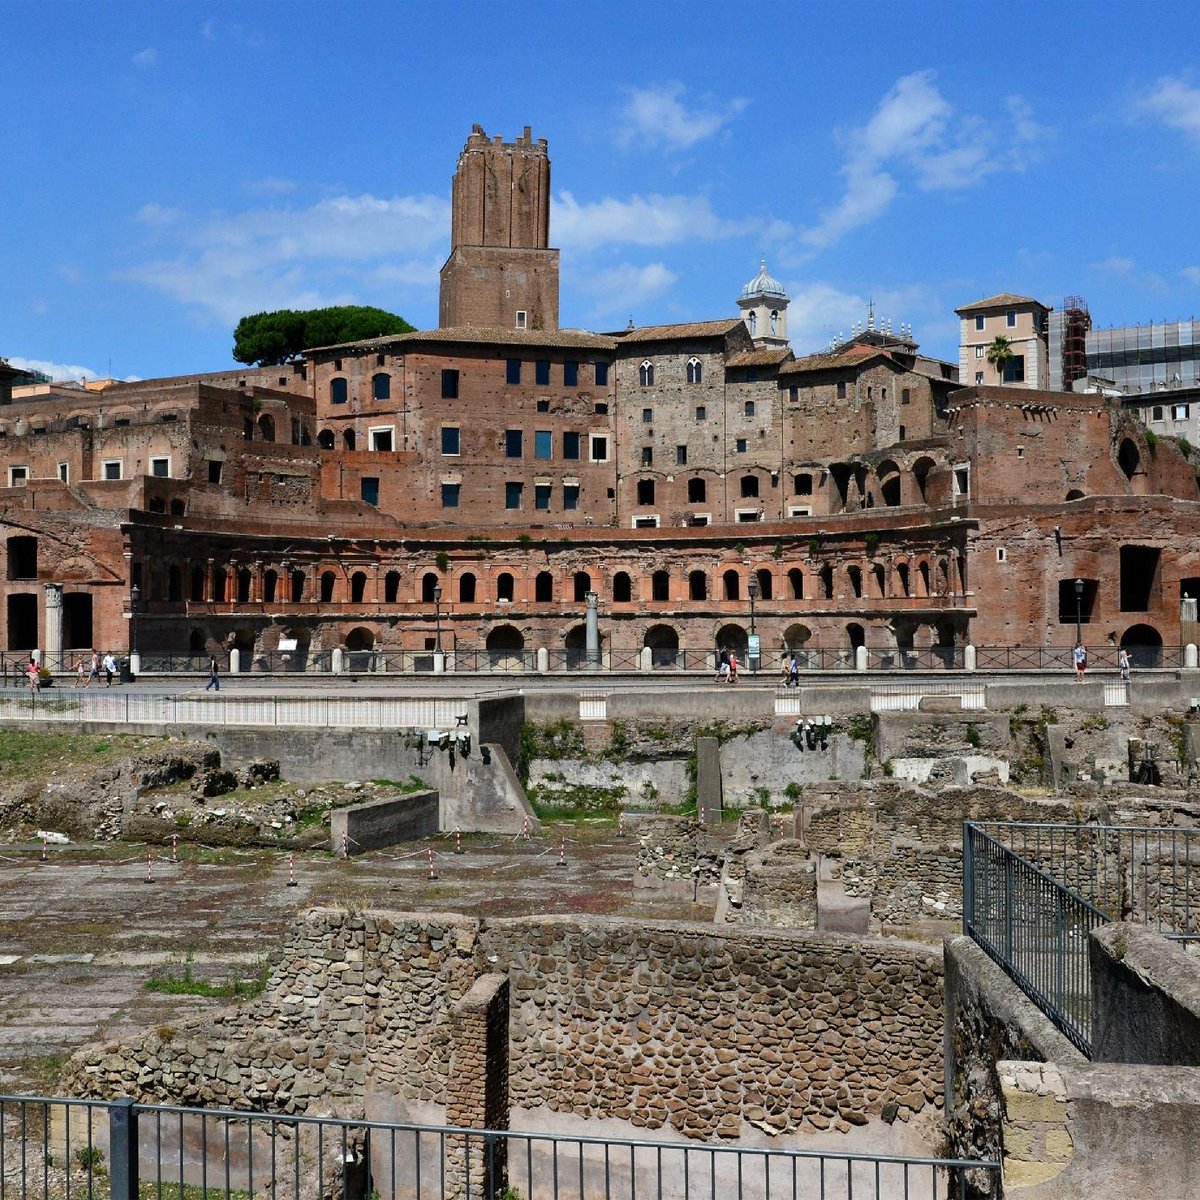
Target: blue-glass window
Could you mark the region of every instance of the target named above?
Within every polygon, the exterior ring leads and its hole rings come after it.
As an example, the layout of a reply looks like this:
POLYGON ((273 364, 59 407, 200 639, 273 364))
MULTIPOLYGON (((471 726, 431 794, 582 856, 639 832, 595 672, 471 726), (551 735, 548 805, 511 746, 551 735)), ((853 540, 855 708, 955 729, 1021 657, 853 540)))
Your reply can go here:
POLYGON ((609 367, 607 363, 597 361, 594 365, 595 369, 595 382, 597 386, 607 386, 609 367))
POLYGON ((578 485, 564 485, 563 492, 563 506, 564 510, 574 510, 578 509, 579 495, 579 489, 578 485))
POLYGON ((505 505, 506 509, 520 509, 523 486, 521 482, 507 482, 505 485, 505 505))
POLYGON ((510 429, 506 431, 505 439, 506 457, 519 458, 523 456, 523 434, 521 429, 510 429))
POLYGON ((348 396, 348 389, 347 380, 343 377, 335 377, 330 382, 330 399, 331 403, 336 404, 346 403, 348 396))
POLYGON ((521 377, 521 360, 511 358, 507 360, 506 369, 506 382, 511 385, 520 383, 521 377))
POLYGON ((460 491, 461 485, 457 483, 443 483, 441 486, 441 503, 443 508, 455 508, 459 507, 460 491))
POLYGON ((562 451, 564 459, 580 459, 580 443, 581 435, 577 432, 565 432, 563 435, 563 447, 562 451))
POLYGON ((447 455, 458 455, 460 451, 460 429, 456 426, 446 426, 441 428, 441 453, 447 455))
POLYGON ((374 400, 385 400, 390 399, 390 386, 391 380, 389 375, 385 373, 377 373, 372 378, 372 392, 374 400))
POLYGON ((578 384, 578 362, 568 361, 563 363, 563 382, 565 387, 576 387, 578 384))
POLYGON ((535 366, 535 381, 537 385, 548 385, 550 382, 550 364, 549 360, 537 360, 535 366))
POLYGON ((535 431, 535 458, 549 460, 552 456, 553 435, 552 431, 544 430, 535 431))
POLYGON ((550 510, 551 493, 552 489, 550 484, 535 484, 535 509, 545 511, 550 510))

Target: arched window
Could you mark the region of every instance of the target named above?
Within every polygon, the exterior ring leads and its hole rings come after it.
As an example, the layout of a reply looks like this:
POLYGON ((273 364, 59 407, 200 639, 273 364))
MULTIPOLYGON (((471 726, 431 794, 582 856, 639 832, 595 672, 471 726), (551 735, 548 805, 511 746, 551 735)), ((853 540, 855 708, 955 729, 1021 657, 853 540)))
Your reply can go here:
POLYGON ((322 603, 328 603, 333 601, 336 582, 336 574, 332 571, 324 571, 320 577, 321 599, 322 603))
POLYGON ((275 570, 271 569, 265 572, 263 580, 263 599, 264 603, 274 603, 276 599, 276 595, 278 587, 278 574, 275 570))
POLYGON ((390 375, 381 372, 376 374, 372 377, 372 391, 373 399, 378 400, 385 400, 390 399, 390 375))
POLYGON ((688 480, 687 485, 687 498, 689 503, 704 503, 706 500, 706 483, 702 478, 696 477, 688 480))
POLYGON ((398 597, 401 577, 398 571, 393 570, 386 573, 385 578, 385 603, 390 604, 394 604, 398 602, 398 597))
POLYGON ((476 578, 473 573, 464 573, 459 579, 459 601, 463 603, 474 603, 476 596, 476 578))
POLYGON ((591 591, 591 576, 586 572, 576 572, 573 579, 574 589, 574 598, 576 602, 584 602, 588 593, 591 591))
POLYGON ((652 506, 655 502, 655 481, 652 479, 639 479, 637 482, 637 504, 640 506, 652 506))
POLYGON ((180 567, 176 564, 172 564, 168 570, 168 602, 179 602, 182 598, 182 575, 180 567))
POLYGON ((771 310, 770 315, 770 331, 773 336, 777 333, 779 320, 779 314, 778 310, 771 310))
POLYGON ((339 404, 346 403, 348 398, 348 387, 347 380, 343 377, 335 377, 330 382, 330 402, 334 404, 339 404))
POLYGON ((862 572, 860 567, 856 565, 852 565, 847 568, 847 576, 854 596, 861 598, 863 593, 862 588, 862 572))
POLYGON ((184 501, 180 499, 173 499, 170 503, 169 508, 170 514, 176 516, 184 516, 186 511, 186 506, 184 501))
POLYGON ((654 382, 654 365, 648 360, 644 360, 640 366, 639 371, 639 382, 641 386, 646 387, 653 386, 654 382))
POLYGON ((513 600, 514 586, 513 576, 509 573, 505 572, 500 574, 497 578, 496 590, 498 602, 501 600, 510 602, 513 600))
POLYGON ((274 418, 269 414, 263 413, 258 420, 258 428, 261 440, 268 442, 274 442, 276 439, 276 430, 274 418))
POLYGON ((688 576, 689 600, 708 600, 707 575, 703 570, 693 570, 688 576))
POLYGON ((702 380, 702 366, 701 362, 697 357, 693 356, 687 361, 686 370, 686 379, 688 384, 700 384, 702 380))
POLYGON ((758 584, 760 600, 771 600, 773 596, 773 580, 771 572, 767 569, 763 568, 756 571, 756 577, 758 584))
POLYGON ((802 571, 798 568, 794 568, 788 571, 788 580, 792 599, 804 599, 804 579, 802 571))
POLYGON ((756 336, 757 313, 752 310, 748 313, 747 322, 749 330, 752 337, 756 336))
POLYGON ((723 577, 724 595, 724 599, 736 601, 740 598, 740 577, 736 570, 731 569, 724 572, 723 577))
POLYGON ((354 451, 356 444, 355 431, 351 428, 346 428, 343 433, 343 445, 345 450, 350 451, 354 451))
POLYGON ((813 493, 813 477, 811 473, 798 473, 793 478, 793 491, 796 496, 811 496, 813 493))
POLYGON ((535 578, 535 602, 548 603, 553 601, 553 577, 550 572, 542 571, 535 578))
POLYGON ((351 580, 351 599, 352 603, 360 604, 364 602, 365 592, 367 577, 365 572, 360 571, 353 573, 351 580))
POLYGON ((304 601, 306 582, 306 573, 301 570, 295 570, 291 572, 290 584, 291 598, 291 603, 300 603, 304 601))
POLYGON ((422 594, 421 598, 423 603, 433 603, 435 598, 434 592, 438 585, 438 577, 436 573, 432 572, 426 572, 422 577, 422 594))
POLYGON ((740 493, 742 498, 757 498, 759 495, 759 481, 756 475, 747 475, 740 478, 740 493))
POLYGON ((670 580, 669 572, 660 569, 652 574, 652 600, 657 601, 665 601, 669 600, 670 580))
POLYGON ((612 583, 612 598, 614 602, 627 603, 631 601, 632 595, 631 579, 628 573, 622 571, 615 574, 612 583))
POLYGON ((156 496, 149 498, 148 507, 148 511, 154 513, 160 513, 165 514, 166 508, 166 503, 164 498, 156 496))
POLYGON ((335 446, 335 436, 332 430, 328 429, 323 429, 318 433, 317 443, 319 448, 325 450, 333 450, 335 446))

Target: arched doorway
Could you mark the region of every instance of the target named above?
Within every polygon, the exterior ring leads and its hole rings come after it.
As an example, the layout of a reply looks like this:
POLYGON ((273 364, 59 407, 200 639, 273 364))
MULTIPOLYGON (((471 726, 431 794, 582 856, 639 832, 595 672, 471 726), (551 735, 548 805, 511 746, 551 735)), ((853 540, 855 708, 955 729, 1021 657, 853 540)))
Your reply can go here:
POLYGON ((716 644, 718 650, 725 648, 735 652, 740 664, 744 664, 747 658, 748 642, 747 630, 741 625, 734 623, 730 623, 723 626, 717 631, 716 644))
MULTIPOLYGON (((787 627, 784 632, 783 637, 786 652, 788 656, 795 656, 800 667, 810 666, 807 645, 811 639, 812 631, 807 625, 796 623, 787 627)), ((819 663, 814 663, 810 665, 819 665, 819 663)))
POLYGON ((281 664, 284 670, 293 671, 304 671, 307 667, 311 645, 312 630, 306 626, 284 629, 278 644, 281 664))
POLYGON ((678 664, 679 646, 678 634, 673 627, 663 624, 657 624, 648 628, 643 638, 643 646, 650 649, 652 667, 672 667, 678 664))
POLYGON ((1162 636, 1154 627, 1147 624, 1137 624, 1127 629, 1121 637, 1120 646, 1127 651, 1133 667, 1145 669, 1161 667, 1162 663, 1162 636))
POLYGON ((569 629, 564 639, 564 661, 567 668, 572 669, 577 669, 586 663, 586 625, 578 624, 569 629))
POLYGON ((373 631, 365 627, 356 627, 350 631, 345 640, 348 661, 347 668, 351 673, 369 671, 373 669, 373 650, 375 638, 373 631))
POLYGON ((509 623, 495 627, 488 633, 485 644, 490 666, 497 669, 508 670, 520 670, 523 666, 524 638, 519 629, 509 623))

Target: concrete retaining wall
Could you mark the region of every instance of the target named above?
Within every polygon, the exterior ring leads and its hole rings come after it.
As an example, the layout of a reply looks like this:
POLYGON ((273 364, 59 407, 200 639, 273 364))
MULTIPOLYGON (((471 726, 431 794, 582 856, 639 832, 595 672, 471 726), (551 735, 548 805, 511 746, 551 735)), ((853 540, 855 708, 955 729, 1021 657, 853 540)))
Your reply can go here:
POLYGON ((331 851, 340 854, 344 845, 350 856, 433 835, 439 831, 439 810, 438 793, 433 789, 385 798, 334 810, 331 814, 331 851))

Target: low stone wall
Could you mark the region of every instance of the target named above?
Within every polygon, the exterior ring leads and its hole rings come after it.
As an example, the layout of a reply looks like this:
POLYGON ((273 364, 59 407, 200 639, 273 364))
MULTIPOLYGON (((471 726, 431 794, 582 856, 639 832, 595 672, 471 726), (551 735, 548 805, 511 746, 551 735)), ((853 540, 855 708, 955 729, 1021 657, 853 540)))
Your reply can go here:
POLYGON ((331 851, 351 856, 436 834, 439 829, 439 801, 437 791, 425 790, 398 796, 392 796, 334 810, 331 814, 331 851))
POLYGON ((817 867, 803 843, 790 839, 774 843, 766 849, 754 852, 747 857, 741 912, 741 922, 770 926, 776 928, 813 929, 817 928, 817 867))
POLYGON ((723 854, 722 848, 699 823, 688 818, 670 817, 639 817, 635 824, 638 846, 634 882, 636 887, 657 886, 669 891, 690 894, 697 887, 712 887, 720 881, 723 854))
POLYGON ((294 926, 262 997, 205 1024, 125 1047, 102 1047, 76 1055, 62 1081, 71 1094, 297 1113, 311 1110, 380 1119, 444 1120, 454 1113, 497 1112, 487 1097, 495 1081, 478 1064, 508 1061, 508 1101, 543 1128, 562 1120, 606 1121, 686 1139, 738 1139, 754 1133, 787 1140, 874 1130, 915 1150, 929 1146, 929 1121, 901 1140, 881 1124, 935 1114, 941 1099, 941 967, 938 953, 925 948, 828 935, 724 929, 688 923, 639 924, 604 918, 523 918, 483 923, 462 917, 313 910, 294 926), (479 1039, 498 1036, 492 1001, 472 991, 485 976, 505 976, 508 988, 507 1055, 481 1050, 479 1039))

